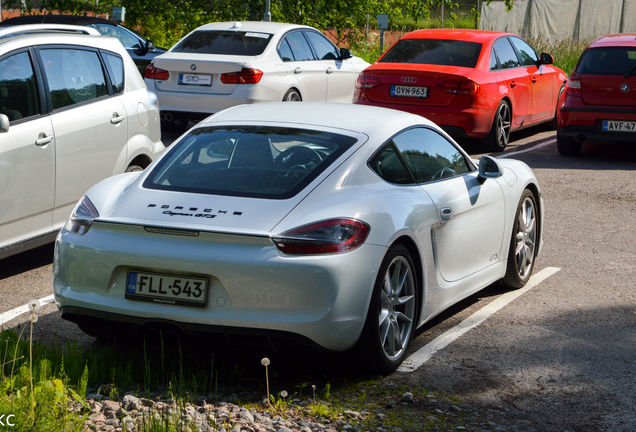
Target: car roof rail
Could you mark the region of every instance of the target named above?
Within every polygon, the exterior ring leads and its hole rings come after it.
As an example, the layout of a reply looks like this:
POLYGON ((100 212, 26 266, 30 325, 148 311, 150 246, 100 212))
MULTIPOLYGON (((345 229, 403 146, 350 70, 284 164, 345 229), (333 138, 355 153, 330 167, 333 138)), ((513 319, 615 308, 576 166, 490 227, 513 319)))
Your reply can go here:
POLYGON ((48 33, 78 34, 98 36, 101 35, 97 30, 91 27, 61 24, 25 24, 23 25, 16 25, 8 27, 0 28, 0 38, 15 36, 25 35, 29 34, 48 33))

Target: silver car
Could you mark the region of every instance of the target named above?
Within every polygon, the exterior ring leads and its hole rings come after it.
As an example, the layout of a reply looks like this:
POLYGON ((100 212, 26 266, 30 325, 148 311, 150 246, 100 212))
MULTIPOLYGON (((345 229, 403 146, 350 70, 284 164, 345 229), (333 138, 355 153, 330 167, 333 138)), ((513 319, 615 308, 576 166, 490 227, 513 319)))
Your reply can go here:
POLYGON ((114 174, 143 169, 165 148, 160 139, 159 113, 156 95, 148 91, 126 51, 117 39, 93 34, 95 30, 82 28, 90 35, 82 35, 72 26, 34 25, 0 30, 0 258, 53 241, 81 196, 96 183, 114 174))
POLYGON ((454 303, 500 279, 509 287, 522 287, 530 277, 542 238, 543 202, 536 177, 524 162, 483 157, 480 162, 473 161, 446 133, 423 117, 378 107, 313 103, 299 104, 273 103, 234 107, 207 119, 183 136, 143 173, 130 173, 107 179, 90 190, 80 201, 57 239, 54 268, 55 299, 63 318, 77 323, 86 333, 100 337, 113 335, 118 329, 129 334, 158 327, 193 333, 204 331, 301 340, 316 348, 361 353, 373 370, 385 373, 395 370, 405 357, 414 330, 454 303))

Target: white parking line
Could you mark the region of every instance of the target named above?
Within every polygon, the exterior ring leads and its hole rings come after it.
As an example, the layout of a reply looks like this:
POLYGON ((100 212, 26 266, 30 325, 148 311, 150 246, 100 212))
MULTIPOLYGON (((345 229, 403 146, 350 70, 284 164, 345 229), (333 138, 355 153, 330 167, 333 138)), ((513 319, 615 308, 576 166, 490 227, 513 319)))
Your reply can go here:
POLYGON ((556 138, 554 138, 537 145, 530 148, 518 151, 505 154, 497 157, 498 158, 505 158, 519 154, 530 152, 546 146, 552 144, 556 142, 556 138))
POLYGON ((561 268, 548 267, 531 277, 525 287, 502 295, 468 318, 453 328, 444 333, 428 344, 418 350, 405 360, 398 370, 398 372, 408 373, 416 370, 432 357, 432 355, 480 324, 496 312, 549 277, 558 272, 561 268))
MULTIPOLYGON (((29 313, 29 309, 28 305, 24 305, 4 313, 0 314, 0 328, 7 322, 25 313, 29 313)), ((53 294, 38 300, 43 307, 46 304, 54 302, 54 298, 53 294)))

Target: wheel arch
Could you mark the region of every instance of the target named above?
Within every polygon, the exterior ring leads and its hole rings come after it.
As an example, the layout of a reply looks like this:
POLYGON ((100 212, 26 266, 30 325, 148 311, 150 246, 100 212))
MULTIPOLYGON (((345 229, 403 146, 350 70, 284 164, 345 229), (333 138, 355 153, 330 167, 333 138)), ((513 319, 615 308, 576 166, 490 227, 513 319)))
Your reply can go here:
POLYGON ((141 154, 137 156, 128 164, 127 168, 128 167, 132 165, 137 165, 143 168, 144 169, 148 166, 149 166, 152 161, 149 156, 144 154, 141 154))
POLYGON ((417 330, 417 323, 419 322, 424 303, 424 275, 423 264, 420 252, 414 240, 410 237, 406 235, 402 235, 396 239, 391 245, 400 244, 405 247, 411 256, 415 268, 416 284, 416 288, 420 294, 417 299, 416 308, 415 307, 416 313, 413 331, 417 330))
POLYGON ((286 97, 289 92, 293 90, 297 92, 301 99, 302 102, 303 98, 302 93, 298 85, 292 85, 285 91, 281 100, 285 101, 286 97))

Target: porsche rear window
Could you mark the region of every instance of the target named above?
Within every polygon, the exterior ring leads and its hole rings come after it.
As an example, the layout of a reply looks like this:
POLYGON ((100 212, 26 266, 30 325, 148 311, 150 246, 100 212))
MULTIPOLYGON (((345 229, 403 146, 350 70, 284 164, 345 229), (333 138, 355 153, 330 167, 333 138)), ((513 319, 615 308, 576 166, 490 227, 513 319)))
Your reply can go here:
POLYGON ((476 66, 481 51, 482 45, 478 43, 454 40, 430 39, 402 39, 390 48, 384 56, 379 59, 378 63, 408 63, 442 65, 448 65, 473 68, 476 66))
POLYGON ((636 47, 605 47, 603 48, 595 48, 587 50, 583 55, 577 67, 577 72, 581 74, 604 75, 621 75, 636 74, 636 47))
POLYGON ((225 55, 254 56, 262 54, 271 39, 272 35, 266 33, 238 31, 199 30, 194 32, 178 43, 171 51, 176 52, 225 55))
POLYGON ((207 194, 274 199, 286 199, 295 195, 303 189, 356 142, 356 138, 327 132, 303 129, 253 126, 238 126, 234 127, 205 127, 192 130, 186 137, 175 144, 150 173, 144 183, 144 188, 207 194))

